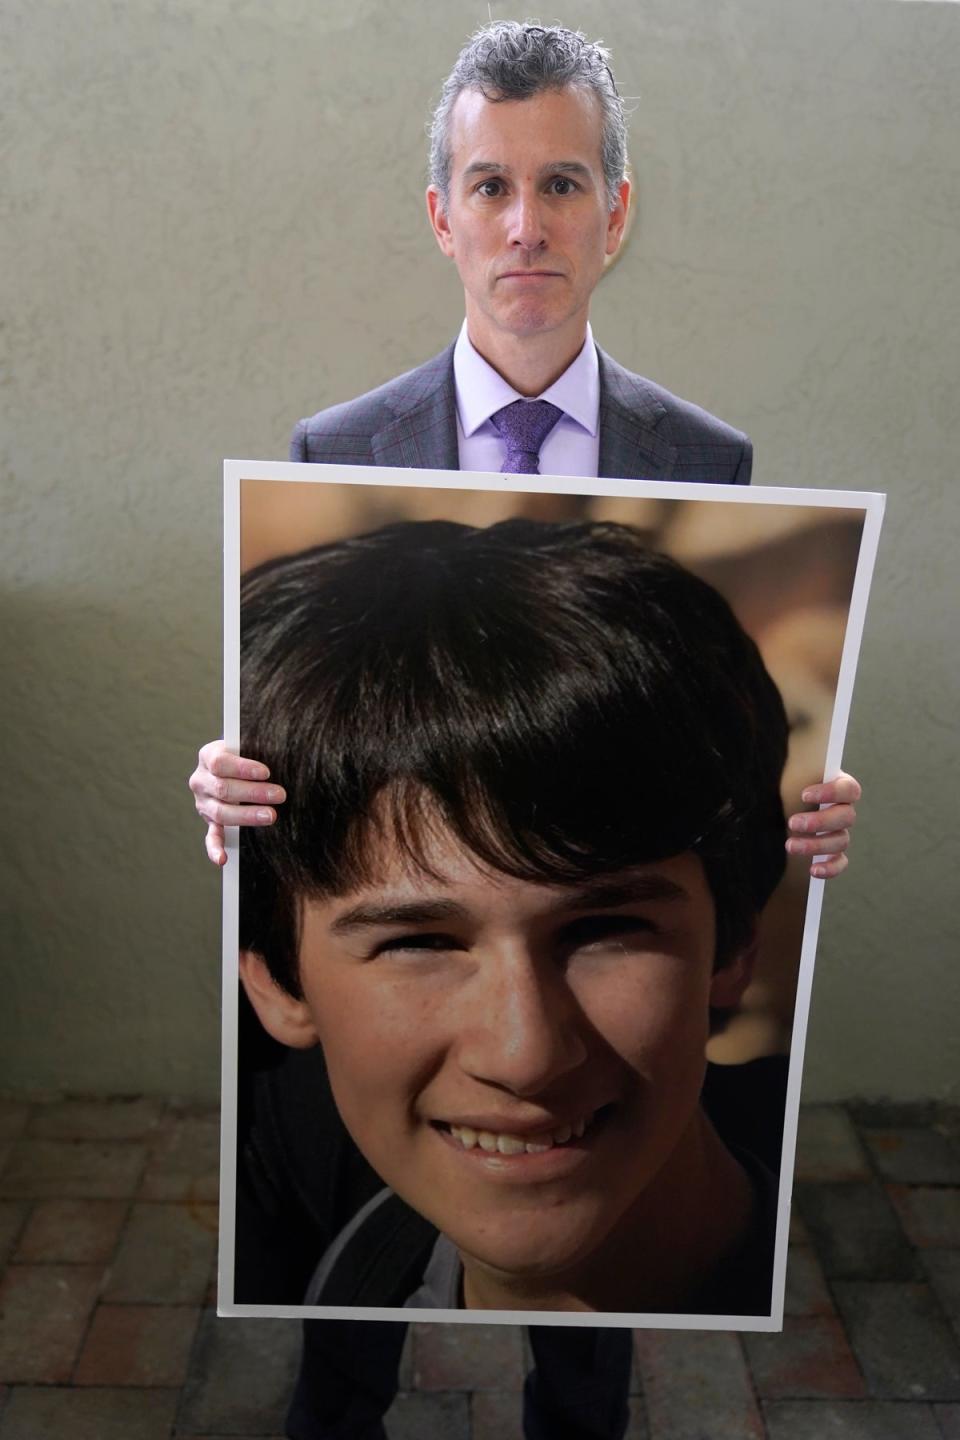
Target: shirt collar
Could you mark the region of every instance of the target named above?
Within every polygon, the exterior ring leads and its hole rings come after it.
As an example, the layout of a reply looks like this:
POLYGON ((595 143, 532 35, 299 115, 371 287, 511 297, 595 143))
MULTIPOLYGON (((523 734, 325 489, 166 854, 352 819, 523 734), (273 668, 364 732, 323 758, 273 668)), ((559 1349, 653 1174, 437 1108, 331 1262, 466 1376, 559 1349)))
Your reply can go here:
MULTIPOLYGON (((476 350, 469 339, 465 319, 455 346, 453 360, 457 410, 464 436, 469 438, 499 409, 522 397, 476 350)), ((588 323, 584 346, 562 375, 539 397, 554 404, 592 436, 597 434, 599 414, 599 365, 591 328, 588 323)))

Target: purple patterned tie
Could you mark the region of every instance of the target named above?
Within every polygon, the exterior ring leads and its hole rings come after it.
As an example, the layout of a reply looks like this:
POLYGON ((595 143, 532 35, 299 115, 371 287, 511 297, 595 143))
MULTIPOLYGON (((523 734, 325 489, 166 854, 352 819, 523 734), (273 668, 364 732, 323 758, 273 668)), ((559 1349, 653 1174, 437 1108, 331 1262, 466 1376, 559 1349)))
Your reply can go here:
POLYGON ((489 417, 506 444, 506 456, 500 473, 539 474, 539 453, 541 445, 564 412, 546 400, 518 400, 500 409, 489 417))

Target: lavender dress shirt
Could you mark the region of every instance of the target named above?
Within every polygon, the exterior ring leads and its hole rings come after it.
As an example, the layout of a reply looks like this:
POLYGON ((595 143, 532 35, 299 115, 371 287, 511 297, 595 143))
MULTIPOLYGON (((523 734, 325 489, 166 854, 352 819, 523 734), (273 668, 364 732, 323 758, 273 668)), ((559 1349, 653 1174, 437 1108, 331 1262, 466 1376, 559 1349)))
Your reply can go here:
MULTIPOLYGON (((585 343, 577 356, 556 382, 536 398, 549 401, 565 412, 543 442, 540 452, 540 472, 546 474, 591 477, 598 476, 600 383, 597 350, 588 324, 585 343)), ((488 417, 504 406, 523 397, 477 352, 468 338, 465 320, 455 345, 453 360, 457 416, 457 439, 460 470, 499 472, 505 457, 505 444, 488 417)))

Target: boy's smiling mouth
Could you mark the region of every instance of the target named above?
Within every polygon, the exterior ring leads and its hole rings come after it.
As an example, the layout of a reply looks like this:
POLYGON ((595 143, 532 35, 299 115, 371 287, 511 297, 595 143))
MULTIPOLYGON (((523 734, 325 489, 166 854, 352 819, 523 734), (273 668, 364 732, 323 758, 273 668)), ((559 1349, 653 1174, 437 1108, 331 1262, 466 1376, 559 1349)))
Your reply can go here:
POLYGON ((592 1110, 550 1128, 543 1127, 520 1134, 511 1131, 458 1123, 434 1122, 436 1128, 449 1137, 464 1151, 477 1150, 485 1154, 502 1156, 541 1155, 581 1139, 594 1125, 597 1119, 608 1107, 604 1106, 597 1110, 592 1110))

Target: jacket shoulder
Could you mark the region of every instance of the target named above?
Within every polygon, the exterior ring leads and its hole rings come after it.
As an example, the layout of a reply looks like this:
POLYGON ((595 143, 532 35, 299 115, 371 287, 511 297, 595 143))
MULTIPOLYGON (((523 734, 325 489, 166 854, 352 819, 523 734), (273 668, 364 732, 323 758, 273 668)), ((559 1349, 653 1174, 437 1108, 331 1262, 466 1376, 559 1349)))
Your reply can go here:
POLYGON ((752 444, 745 433, 697 405, 678 396, 650 379, 627 370, 600 350, 602 401, 614 423, 628 419, 650 437, 651 452, 661 456, 670 471, 653 478, 716 483, 749 483, 752 465, 752 444))
POLYGON ((321 461, 352 464, 375 464, 371 444, 372 438, 400 417, 415 411, 435 397, 438 390, 452 383, 452 345, 432 359, 356 398, 321 410, 312 416, 300 420, 295 427, 290 444, 290 459, 294 461, 321 461))

